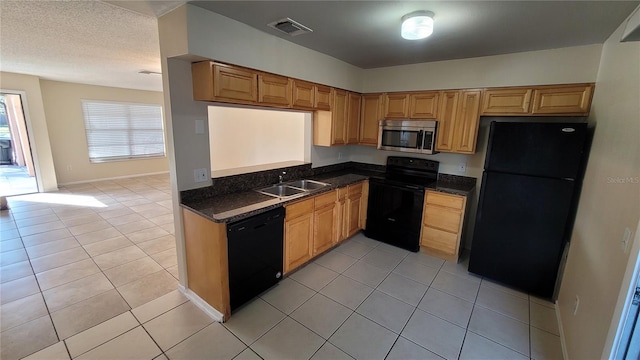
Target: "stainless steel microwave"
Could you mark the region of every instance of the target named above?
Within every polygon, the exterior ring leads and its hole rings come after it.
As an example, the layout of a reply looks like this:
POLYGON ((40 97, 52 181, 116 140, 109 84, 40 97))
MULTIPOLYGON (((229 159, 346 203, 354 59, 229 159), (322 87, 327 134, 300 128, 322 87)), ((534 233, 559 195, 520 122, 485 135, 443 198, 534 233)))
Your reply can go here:
POLYGON ((438 153, 435 150, 437 121, 433 120, 381 120, 379 124, 378 149, 417 153, 432 154, 438 153))

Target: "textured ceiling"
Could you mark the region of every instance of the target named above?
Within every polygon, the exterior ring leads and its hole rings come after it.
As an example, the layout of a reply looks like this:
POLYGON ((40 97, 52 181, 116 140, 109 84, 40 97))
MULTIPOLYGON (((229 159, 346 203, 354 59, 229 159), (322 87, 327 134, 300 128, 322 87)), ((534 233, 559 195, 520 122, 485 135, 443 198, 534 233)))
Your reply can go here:
POLYGON ((144 15, 99 1, 10 1, 0 0, 0 70, 10 72, 35 75, 45 79, 145 90, 162 91, 161 75, 137 74, 142 69, 161 72, 157 17, 144 15))
POLYGON ((603 43, 637 5, 639 1, 278 1, 189 1, 194 4, 247 24, 263 31, 337 58, 361 68, 371 68, 425 62, 465 58, 603 43), (400 36, 401 16, 417 10, 428 10, 435 13, 434 33, 429 38, 416 41, 405 41, 400 36), (313 29, 312 33, 292 37, 270 28, 265 25, 285 17, 289 17, 313 29))
MULTIPOLYGON (((192 3, 245 23, 258 29, 361 67, 366 68, 518 52, 598 43, 602 43, 640 2, 636 1, 321 1, 196 1, 192 3), (401 15, 420 9, 435 12, 435 34, 425 40, 413 42, 403 41, 398 34, 401 15), (315 32, 295 37, 282 35, 267 27, 267 23, 284 17, 290 17, 312 28, 315 32)), ((157 17, 185 2, 177 0, 98 1, 94 0, 70 1, 0 1, 0 70, 39 76, 46 79, 136 89, 162 91, 161 76, 138 74, 140 70, 160 71, 157 17)))

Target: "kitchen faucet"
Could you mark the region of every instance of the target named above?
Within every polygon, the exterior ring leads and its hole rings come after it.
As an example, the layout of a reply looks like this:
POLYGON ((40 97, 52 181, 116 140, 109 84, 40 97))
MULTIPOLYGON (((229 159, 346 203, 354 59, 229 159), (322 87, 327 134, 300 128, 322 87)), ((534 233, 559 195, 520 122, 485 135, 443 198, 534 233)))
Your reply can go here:
POLYGON ((283 171, 281 175, 279 175, 279 183, 281 184, 283 181, 283 175, 286 175, 286 171, 283 171))

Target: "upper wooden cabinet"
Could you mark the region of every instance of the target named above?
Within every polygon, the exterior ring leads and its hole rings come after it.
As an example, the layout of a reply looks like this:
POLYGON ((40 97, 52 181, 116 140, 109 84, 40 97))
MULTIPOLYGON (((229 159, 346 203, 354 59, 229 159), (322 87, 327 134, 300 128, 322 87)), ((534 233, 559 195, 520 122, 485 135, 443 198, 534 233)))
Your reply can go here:
POLYGON ((336 89, 334 92, 333 107, 331 112, 332 116, 332 134, 331 145, 342 145, 347 143, 347 129, 348 105, 348 93, 345 91, 336 89))
POLYGON ((292 106, 298 108, 304 108, 313 109, 315 105, 315 99, 316 85, 312 83, 304 81, 294 79, 292 85, 293 89, 292 98, 292 106))
POLYGON ((384 102, 383 98, 383 94, 364 94, 361 98, 360 127, 358 144, 377 146, 378 141, 379 121, 383 119, 382 112, 382 107, 384 102))
POLYGON ((332 94, 333 90, 331 87, 315 84, 315 95, 314 108, 320 110, 331 110, 331 106, 332 94))
POLYGON ((437 114, 440 91, 428 91, 430 92, 411 93, 409 96, 409 119, 433 119, 437 118, 437 114))
POLYGON ((230 102, 246 104, 247 103, 255 103, 258 99, 258 76, 256 72, 251 70, 223 64, 219 64, 211 61, 205 61, 192 64, 193 90, 194 100, 230 102))
POLYGON ((409 101, 409 93, 389 93, 385 95, 384 114, 383 118, 396 119, 408 119, 409 101))
POLYGON ((359 140, 360 115, 361 107, 361 95, 355 93, 349 92, 348 95, 347 127, 346 142, 348 144, 357 144, 359 140))
POLYGON ((481 111, 481 115, 521 115, 528 114, 532 95, 532 88, 508 88, 506 89, 486 89, 485 92, 481 111))
POLYGON ((555 85, 528 87, 521 87, 494 89, 486 89, 485 91, 480 115, 581 115, 585 116, 589 113, 594 86, 593 84, 570 84, 568 85, 555 85))
POLYGON ((258 74, 258 99, 259 103, 286 107, 290 107, 292 103, 292 80, 286 77, 268 74, 258 74))
POLYGON ((436 139, 436 150, 439 151, 452 152, 454 148, 454 125, 456 120, 458 109, 458 104, 460 95, 459 91, 443 91, 440 100, 440 114, 437 122, 436 139))
POLYGON ((533 89, 533 101, 531 113, 539 115, 556 114, 588 115, 594 88, 593 84, 583 84, 579 85, 553 86, 537 87, 533 89))
POLYGON ((479 122, 480 99, 482 94, 481 90, 461 90, 457 91, 443 91, 441 96, 440 105, 440 114, 438 120, 436 147, 437 151, 471 154, 475 152, 479 122))

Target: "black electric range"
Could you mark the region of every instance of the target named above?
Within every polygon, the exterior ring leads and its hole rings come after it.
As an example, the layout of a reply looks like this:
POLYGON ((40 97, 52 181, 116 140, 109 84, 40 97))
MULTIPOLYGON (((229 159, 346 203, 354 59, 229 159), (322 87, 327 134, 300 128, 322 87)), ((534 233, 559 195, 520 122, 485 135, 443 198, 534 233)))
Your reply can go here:
POLYGON ((417 252, 419 247, 425 189, 437 182, 439 162, 420 158, 391 156, 387 158, 386 173, 382 176, 370 178, 369 195, 365 235, 370 238, 412 251, 417 252))

